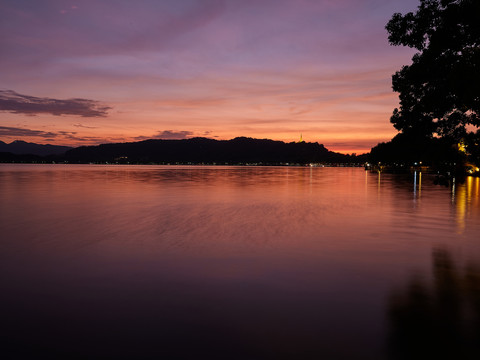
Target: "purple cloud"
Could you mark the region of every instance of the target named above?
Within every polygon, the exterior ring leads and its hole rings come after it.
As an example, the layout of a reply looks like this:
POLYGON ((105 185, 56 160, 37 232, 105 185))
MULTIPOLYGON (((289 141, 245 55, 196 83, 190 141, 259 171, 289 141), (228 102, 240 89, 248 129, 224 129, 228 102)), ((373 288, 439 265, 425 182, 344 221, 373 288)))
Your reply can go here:
POLYGON ((110 107, 101 104, 97 101, 86 99, 71 99, 61 100, 57 99, 36 97, 32 96, 19 94, 11 90, 0 90, 0 111, 5 111, 20 114, 25 114, 34 115, 44 113, 52 114, 57 116, 66 115, 77 115, 83 117, 105 117, 110 107))
POLYGON ((9 127, 0 126, 0 136, 23 137, 25 136, 34 137, 53 138, 58 136, 58 134, 57 133, 41 131, 39 130, 35 130, 23 128, 9 127))
POLYGON ((78 124, 74 124, 73 126, 81 128, 94 129, 98 128, 97 127, 91 126, 87 126, 80 123, 76 123, 78 124))
POLYGON ((2 136, 14 138, 31 137, 43 138, 42 142, 45 141, 59 141, 72 140, 76 142, 86 142, 94 144, 98 144, 107 142, 107 139, 102 137, 80 136, 75 132, 67 131, 45 132, 47 131, 36 130, 25 128, 10 127, 0 126, 0 136, 2 136))
POLYGON ((137 140, 158 139, 162 139, 166 140, 167 139, 171 140, 176 139, 174 140, 186 139, 194 135, 193 132, 189 131, 181 131, 166 130, 162 131, 159 131, 156 135, 148 137, 149 136, 138 136, 133 139, 137 140))

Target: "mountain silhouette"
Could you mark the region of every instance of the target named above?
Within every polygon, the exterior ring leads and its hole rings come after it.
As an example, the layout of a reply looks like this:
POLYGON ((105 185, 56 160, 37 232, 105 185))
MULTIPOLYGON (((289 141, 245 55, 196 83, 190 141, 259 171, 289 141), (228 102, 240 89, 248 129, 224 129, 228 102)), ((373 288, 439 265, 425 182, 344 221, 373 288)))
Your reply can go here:
POLYGON ((71 163, 100 162, 121 163, 149 163, 214 164, 275 164, 296 163, 301 164, 323 162, 338 162, 342 163, 362 161, 361 157, 341 154, 329 151, 322 144, 305 142, 293 143, 288 143, 266 139, 256 139, 244 137, 238 137, 231 140, 219 140, 198 137, 189 139, 175 140, 161 140, 153 139, 136 142, 104 144, 96 146, 83 146, 66 151, 65 160, 71 163))
POLYGON ((0 140, 0 152, 9 153, 19 155, 36 155, 40 156, 55 155, 62 155, 68 150, 72 149, 73 147, 52 145, 48 144, 44 145, 33 143, 26 142, 21 140, 16 140, 10 143, 6 143, 0 140))

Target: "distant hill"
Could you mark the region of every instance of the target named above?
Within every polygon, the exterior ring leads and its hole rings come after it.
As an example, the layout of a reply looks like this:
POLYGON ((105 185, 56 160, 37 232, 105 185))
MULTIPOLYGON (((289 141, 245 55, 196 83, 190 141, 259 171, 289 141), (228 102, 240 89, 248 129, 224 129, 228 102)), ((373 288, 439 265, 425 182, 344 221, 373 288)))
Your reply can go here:
POLYGON ((197 164, 201 163, 236 164, 274 164, 297 163, 301 164, 327 162, 336 162, 343 163, 364 161, 364 155, 358 157, 331 152, 322 145, 317 143, 287 143, 265 139, 256 139, 244 137, 238 137, 231 140, 218 140, 203 138, 195 138, 179 140, 148 140, 137 142, 105 144, 94 146, 84 146, 68 150, 65 155, 65 160, 72 163, 98 162, 121 163, 168 163, 197 164))
POLYGON ((0 152, 2 152, 20 155, 24 155, 28 154, 41 156, 54 155, 62 155, 68 150, 72 149, 72 147, 64 146, 51 145, 49 144, 45 145, 30 143, 20 140, 16 140, 10 143, 7 143, 0 141, 0 152))

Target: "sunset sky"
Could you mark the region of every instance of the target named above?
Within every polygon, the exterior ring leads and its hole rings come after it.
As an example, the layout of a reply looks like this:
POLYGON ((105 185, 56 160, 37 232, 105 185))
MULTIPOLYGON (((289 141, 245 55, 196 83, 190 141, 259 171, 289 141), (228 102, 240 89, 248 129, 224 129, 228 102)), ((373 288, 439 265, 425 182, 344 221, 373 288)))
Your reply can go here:
POLYGON ((391 90, 391 75, 412 60, 413 49, 389 46, 385 26, 394 12, 416 11, 419 0, 95 0, 1 0, 0 8, 0 140, 10 142, 16 139, 39 143, 76 146, 113 142, 135 141, 150 138, 185 138, 199 136, 217 139, 229 139, 240 136, 296 142, 302 133, 304 141, 324 144, 330 150, 347 153, 368 151, 379 142, 388 140, 397 133, 389 121, 392 111, 398 104, 398 95, 391 90))

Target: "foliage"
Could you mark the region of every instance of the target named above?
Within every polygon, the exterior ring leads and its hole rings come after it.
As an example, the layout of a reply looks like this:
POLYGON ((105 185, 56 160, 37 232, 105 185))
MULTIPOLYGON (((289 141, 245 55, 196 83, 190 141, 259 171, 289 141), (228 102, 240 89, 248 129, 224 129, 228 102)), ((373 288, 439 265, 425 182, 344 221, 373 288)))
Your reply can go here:
POLYGON ((399 133, 390 141, 386 143, 380 143, 371 149, 369 160, 371 162, 380 162, 385 164, 410 165, 417 163, 421 163, 425 165, 433 165, 436 169, 446 163, 455 164, 460 164, 464 162, 466 155, 459 152, 450 143, 447 139, 437 138, 428 138, 410 133, 399 133))
POLYGON ((478 167, 480 167, 480 131, 479 129, 476 133, 470 132, 465 136, 464 140, 466 152, 467 160, 478 167))
POLYGON ((405 66, 392 77, 393 90, 399 93, 400 108, 394 110, 391 121, 397 129, 406 134, 411 133, 425 138, 440 137, 448 140, 453 144, 466 137, 470 127, 480 127, 480 0, 421 0, 417 12, 404 14, 395 13, 386 26, 390 44, 407 46, 420 51, 413 56, 411 65, 405 66))

